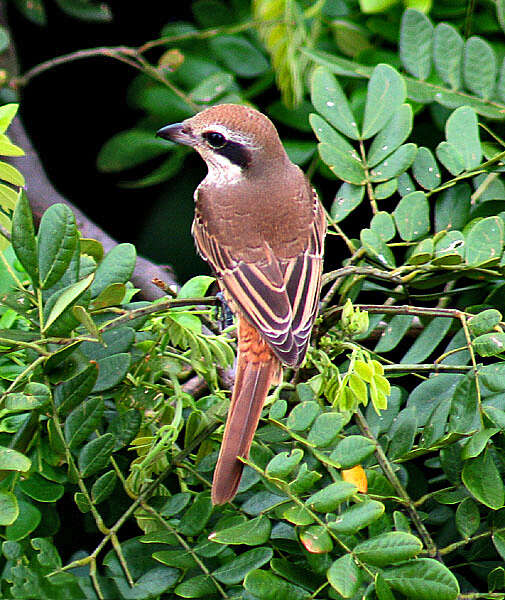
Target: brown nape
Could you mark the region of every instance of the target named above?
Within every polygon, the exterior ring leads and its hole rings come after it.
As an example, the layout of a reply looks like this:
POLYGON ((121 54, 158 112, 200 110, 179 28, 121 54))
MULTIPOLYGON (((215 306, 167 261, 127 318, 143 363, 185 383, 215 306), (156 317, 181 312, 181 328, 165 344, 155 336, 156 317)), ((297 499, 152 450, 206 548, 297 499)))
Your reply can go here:
POLYGON ((273 378, 277 376, 280 368, 280 363, 255 329, 241 317, 239 325, 241 344, 239 351, 236 378, 219 456, 215 471, 212 487, 212 502, 216 505, 225 503, 233 499, 239 486, 244 465, 237 457, 248 458, 252 440, 260 418, 263 405, 272 383, 273 378))

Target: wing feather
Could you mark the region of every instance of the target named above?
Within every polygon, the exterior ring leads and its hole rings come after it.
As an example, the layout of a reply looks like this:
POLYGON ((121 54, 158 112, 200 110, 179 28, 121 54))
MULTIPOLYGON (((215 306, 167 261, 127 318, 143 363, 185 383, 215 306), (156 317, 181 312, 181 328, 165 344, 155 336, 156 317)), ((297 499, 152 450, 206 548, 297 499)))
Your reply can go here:
POLYGON ((193 224, 193 233, 198 250, 205 260, 209 262, 227 292, 247 319, 256 327, 278 357, 283 363, 293 366, 299 366, 304 359, 313 323, 317 312, 321 282, 323 242, 326 229, 325 215, 314 191, 314 219, 310 229, 305 250, 293 258, 277 259, 266 242, 262 259, 255 262, 234 259, 228 247, 221 244, 212 236, 197 217, 193 224))

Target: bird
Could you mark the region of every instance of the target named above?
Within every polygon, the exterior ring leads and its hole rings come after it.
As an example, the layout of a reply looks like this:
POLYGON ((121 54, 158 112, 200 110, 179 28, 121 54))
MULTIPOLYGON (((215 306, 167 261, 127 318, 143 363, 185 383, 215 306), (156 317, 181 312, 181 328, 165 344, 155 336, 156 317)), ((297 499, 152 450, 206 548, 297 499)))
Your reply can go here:
POLYGON ((301 169, 289 159, 274 125, 268 117, 250 106, 234 104, 219 104, 207 108, 182 122, 165 126, 157 132, 158 137, 191 147, 198 152, 207 165, 208 173, 194 192, 195 212, 192 230, 198 253, 212 268, 227 303, 236 316, 238 333, 236 371, 231 401, 212 484, 211 499, 215 506, 232 500, 237 493, 244 465, 239 457, 247 458, 266 398, 272 385, 281 383, 283 365, 298 369, 304 360, 319 304, 326 225, 326 217, 318 196, 301 169))

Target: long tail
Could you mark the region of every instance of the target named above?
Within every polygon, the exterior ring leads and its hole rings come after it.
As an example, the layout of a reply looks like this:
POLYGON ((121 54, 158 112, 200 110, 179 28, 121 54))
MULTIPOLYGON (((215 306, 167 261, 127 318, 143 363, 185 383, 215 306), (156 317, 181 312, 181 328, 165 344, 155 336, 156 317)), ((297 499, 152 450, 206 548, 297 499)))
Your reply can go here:
POLYGON ((278 375, 280 367, 279 361, 254 327, 241 317, 239 321, 239 330, 238 345, 239 349, 235 382, 221 447, 214 475, 212 489, 212 504, 222 504, 234 498, 239 485, 244 464, 237 457, 248 457, 252 440, 258 424, 264 402, 273 381, 278 375))

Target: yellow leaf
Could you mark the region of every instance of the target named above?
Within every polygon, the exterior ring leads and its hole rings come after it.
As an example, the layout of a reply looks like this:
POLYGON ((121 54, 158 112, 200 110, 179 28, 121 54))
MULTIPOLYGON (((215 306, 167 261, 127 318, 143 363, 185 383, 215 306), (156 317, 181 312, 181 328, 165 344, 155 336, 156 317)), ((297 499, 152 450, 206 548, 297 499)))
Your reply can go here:
POLYGON ((359 492, 366 493, 368 488, 368 485, 365 470, 359 465, 358 465, 350 469, 343 470, 341 472, 343 480, 352 483, 357 487, 359 492))

